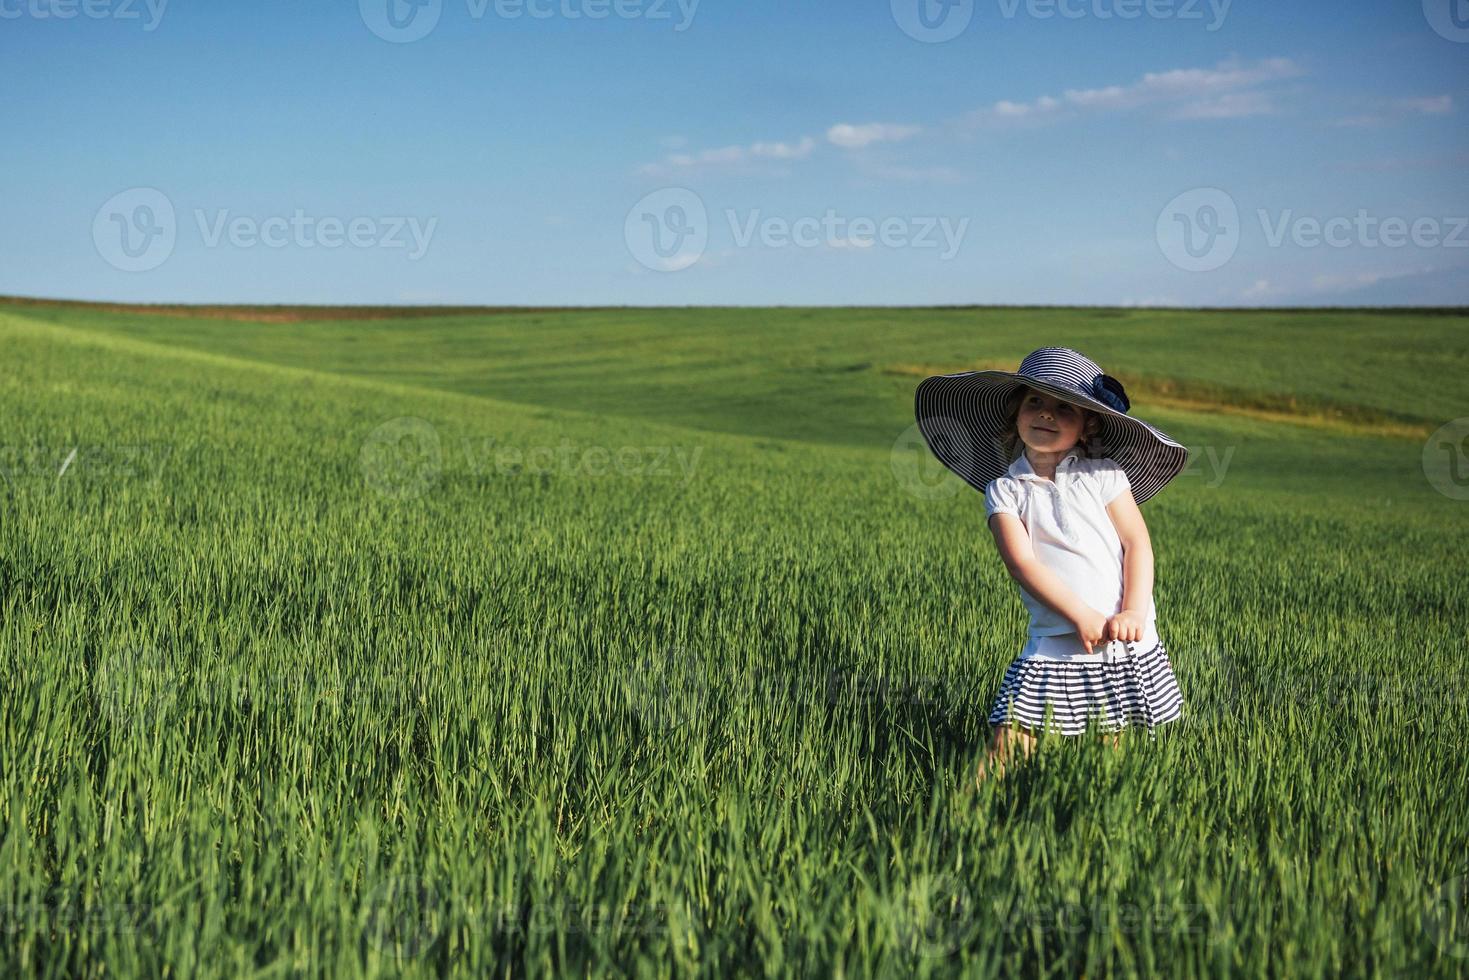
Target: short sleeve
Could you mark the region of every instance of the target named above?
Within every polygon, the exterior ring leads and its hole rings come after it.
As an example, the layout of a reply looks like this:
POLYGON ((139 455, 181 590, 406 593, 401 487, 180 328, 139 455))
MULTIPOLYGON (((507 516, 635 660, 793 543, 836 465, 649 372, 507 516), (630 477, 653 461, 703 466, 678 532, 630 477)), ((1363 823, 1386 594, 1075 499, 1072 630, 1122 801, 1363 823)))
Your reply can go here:
POLYGON ((1132 489, 1130 481, 1126 473, 1119 464, 1107 458, 1098 468, 1097 475, 1100 487, 1101 499, 1104 504, 1110 504, 1125 491, 1132 489))
POLYGON ((984 493, 986 513, 987 518, 997 513, 1007 513, 1019 516, 1019 505, 1017 489, 1014 480, 1002 477, 989 482, 984 493))

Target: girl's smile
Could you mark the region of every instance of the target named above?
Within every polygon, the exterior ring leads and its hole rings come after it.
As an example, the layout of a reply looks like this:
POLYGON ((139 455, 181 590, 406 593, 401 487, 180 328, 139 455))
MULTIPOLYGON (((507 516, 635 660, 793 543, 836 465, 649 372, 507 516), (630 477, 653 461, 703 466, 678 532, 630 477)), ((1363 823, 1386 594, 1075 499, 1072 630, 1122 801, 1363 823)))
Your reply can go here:
POLYGON ((1076 444, 1082 432, 1084 418, 1081 410, 1077 406, 1033 389, 1026 394, 1020 406, 1017 419, 1019 431, 1026 446, 1039 452, 1063 452, 1076 444))

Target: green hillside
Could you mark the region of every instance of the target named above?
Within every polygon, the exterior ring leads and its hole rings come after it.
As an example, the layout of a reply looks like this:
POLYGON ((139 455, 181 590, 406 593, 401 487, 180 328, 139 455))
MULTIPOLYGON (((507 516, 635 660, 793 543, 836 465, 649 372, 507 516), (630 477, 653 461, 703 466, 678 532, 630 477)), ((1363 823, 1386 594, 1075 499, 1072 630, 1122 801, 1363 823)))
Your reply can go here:
POLYGON ((0 412, 8 421, 0 534, 4 652, 0 683, 0 906, 7 919, 0 974, 73 976, 102 961, 124 975, 316 975, 729 974, 1457 976, 1465 970, 1469 759, 1463 659, 1465 502, 1436 490, 1424 469, 1428 434, 1469 412, 1469 317, 1452 314, 1067 310, 631 310, 458 313, 441 317, 291 320, 0 304, 0 412), (1184 720, 1115 754, 1090 738, 1048 745, 1028 767, 972 791, 990 699, 1025 633, 1024 609, 990 542, 978 493, 943 482, 906 436, 921 372, 1017 362, 1033 346, 1078 346, 1129 385, 1135 411, 1195 450, 1192 469, 1144 508, 1156 553, 1158 626, 1186 698, 1184 720))

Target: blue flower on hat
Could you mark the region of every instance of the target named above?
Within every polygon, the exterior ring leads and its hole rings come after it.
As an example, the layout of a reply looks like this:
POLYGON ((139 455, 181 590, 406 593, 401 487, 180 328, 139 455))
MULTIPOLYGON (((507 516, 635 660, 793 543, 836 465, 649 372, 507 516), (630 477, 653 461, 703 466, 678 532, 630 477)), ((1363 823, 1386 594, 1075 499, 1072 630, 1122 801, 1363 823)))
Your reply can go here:
POLYGON ((1130 401, 1121 382, 1111 376, 1104 374, 1098 374, 1092 384, 1091 393, 1093 397, 1120 413, 1126 414, 1130 407, 1130 401))

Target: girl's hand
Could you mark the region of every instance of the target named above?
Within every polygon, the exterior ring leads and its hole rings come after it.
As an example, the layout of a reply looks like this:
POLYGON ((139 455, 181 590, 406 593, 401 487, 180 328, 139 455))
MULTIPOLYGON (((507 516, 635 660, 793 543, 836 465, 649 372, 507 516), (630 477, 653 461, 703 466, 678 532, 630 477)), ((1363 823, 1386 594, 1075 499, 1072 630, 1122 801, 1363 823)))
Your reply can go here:
POLYGON ((1088 655, 1093 652, 1093 646, 1100 644, 1104 636, 1108 621, 1107 617, 1093 609, 1088 608, 1080 617, 1072 621, 1088 655))
POLYGON ((1124 610, 1107 619, 1106 633, 1107 638, 1119 640, 1125 642, 1133 642, 1141 639, 1143 630, 1143 618, 1140 613, 1130 610, 1124 610))

